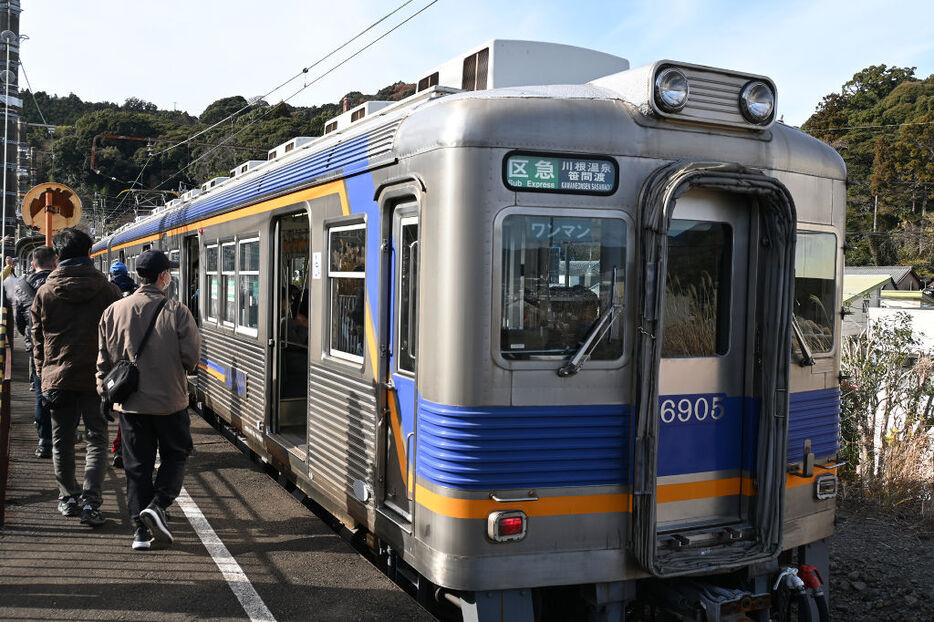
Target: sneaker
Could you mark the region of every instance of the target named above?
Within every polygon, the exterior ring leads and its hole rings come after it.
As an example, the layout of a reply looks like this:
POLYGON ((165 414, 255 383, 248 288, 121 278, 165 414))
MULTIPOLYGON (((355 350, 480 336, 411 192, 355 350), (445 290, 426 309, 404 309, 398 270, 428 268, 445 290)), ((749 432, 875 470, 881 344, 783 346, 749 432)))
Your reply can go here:
POLYGON ((153 501, 149 506, 140 512, 139 518, 150 531, 157 542, 164 544, 171 544, 174 540, 173 536, 168 528, 164 510, 153 501))
POLYGON ((122 454, 116 453, 114 456, 112 463, 112 466, 117 469, 123 469, 123 461, 122 454))
POLYGON ((134 536, 134 539, 132 543, 132 550, 148 550, 151 548, 152 536, 149 530, 145 526, 141 526, 136 529, 134 536))
POLYGON ((70 497, 59 502, 58 509, 63 516, 70 517, 77 516, 81 513, 81 509, 77 501, 74 497, 70 497))
POLYGON ((81 523, 93 527, 98 527, 102 525, 106 522, 106 518, 100 510, 89 505, 85 505, 81 513, 81 523))
POLYGON ((52 456, 52 449, 49 447, 43 445, 39 445, 35 451, 35 456, 42 459, 50 459, 52 456))

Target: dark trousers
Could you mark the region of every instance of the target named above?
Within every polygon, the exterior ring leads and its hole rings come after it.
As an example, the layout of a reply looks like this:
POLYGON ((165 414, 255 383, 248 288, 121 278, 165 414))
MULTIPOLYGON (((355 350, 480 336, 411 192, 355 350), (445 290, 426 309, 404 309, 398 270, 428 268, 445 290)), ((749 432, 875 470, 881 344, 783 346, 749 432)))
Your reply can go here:
POLYGON ((38 445, 52 449, 52 426, 50 409, 43 402, 41 394, 41 380, 37 373, 32 375, 33 380, 32 384, 35 398, 34 417, 34 421, 39 440, 38 445))
POLYGON ((95 508, 100 507, 102 500, 101 490, 107 467, 107 445, 108 435, 107 422, 100 410, 100 399, 96 392, 60 390, 50 408, 53 445, 53 463, 59 488, 59 499, 80 498, 81 505, 90 505, 95 508), (85 436, 87 447, 83 486, 78 486, 76 479, 75 437, 78 424, 82 419, 85 424, 85 436))
POLYGON ((120 413, 120 424, 122 432, 122 453, 127 484, 127 501, 130 518, 138 527, 140 511, 153 502, 164 509, 172 503, 181 491, 187 460, 193 448, 190 430, 190 419, 187 409, 168 415, 147 415, 120 413), (157 448, 161 462, 153 482, 157 448))

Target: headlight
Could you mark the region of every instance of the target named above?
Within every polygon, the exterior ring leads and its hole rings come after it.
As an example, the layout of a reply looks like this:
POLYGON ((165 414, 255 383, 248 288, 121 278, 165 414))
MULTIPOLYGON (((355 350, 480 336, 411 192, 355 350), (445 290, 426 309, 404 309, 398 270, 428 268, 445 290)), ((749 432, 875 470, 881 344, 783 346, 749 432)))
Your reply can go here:
POLYGON ((655 81, 655 99, 660 108, 666 112, 672 113, 680 111, 686 104, 689 94, 689 83, 683 72, 674 68, 668 68, 659 73, 655 81))
POLYGON ((775 105, 775 95, 771 88, 765 83, 760 81, 754 81, 747 84, 743 89, 740 96, 740 106, 743 116, 752 123, 763 125, 769 122, 773 116, 775 105))

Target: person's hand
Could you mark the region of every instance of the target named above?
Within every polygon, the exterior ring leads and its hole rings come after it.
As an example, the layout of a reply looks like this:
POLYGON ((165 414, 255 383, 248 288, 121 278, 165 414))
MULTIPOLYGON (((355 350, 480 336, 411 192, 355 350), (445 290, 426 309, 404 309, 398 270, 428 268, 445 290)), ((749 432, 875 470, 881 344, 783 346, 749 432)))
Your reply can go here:
POLYGON ((100 410, 101 414, 105 417, 108 422, 112 422, 115 420, 112 409, 112 404, 108 401, 102 398, 100 406, 100 410))

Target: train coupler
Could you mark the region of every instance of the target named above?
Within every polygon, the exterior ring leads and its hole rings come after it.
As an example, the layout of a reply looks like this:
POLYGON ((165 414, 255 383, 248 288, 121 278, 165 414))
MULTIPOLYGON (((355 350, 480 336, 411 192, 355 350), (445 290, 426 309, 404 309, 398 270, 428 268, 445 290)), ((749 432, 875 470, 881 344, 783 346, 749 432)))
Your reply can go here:
POLYGON ((740 589, 726 588, 712 584, 695 581, 682 581, 670 584, 656 584, 653 590, 652 599, 657 607, 682 620, 703 620, 707 622, 743 622, 760 618, 759 614, 767 614, 771 607, 772 599, 769 593, 754 594, 740 589))

